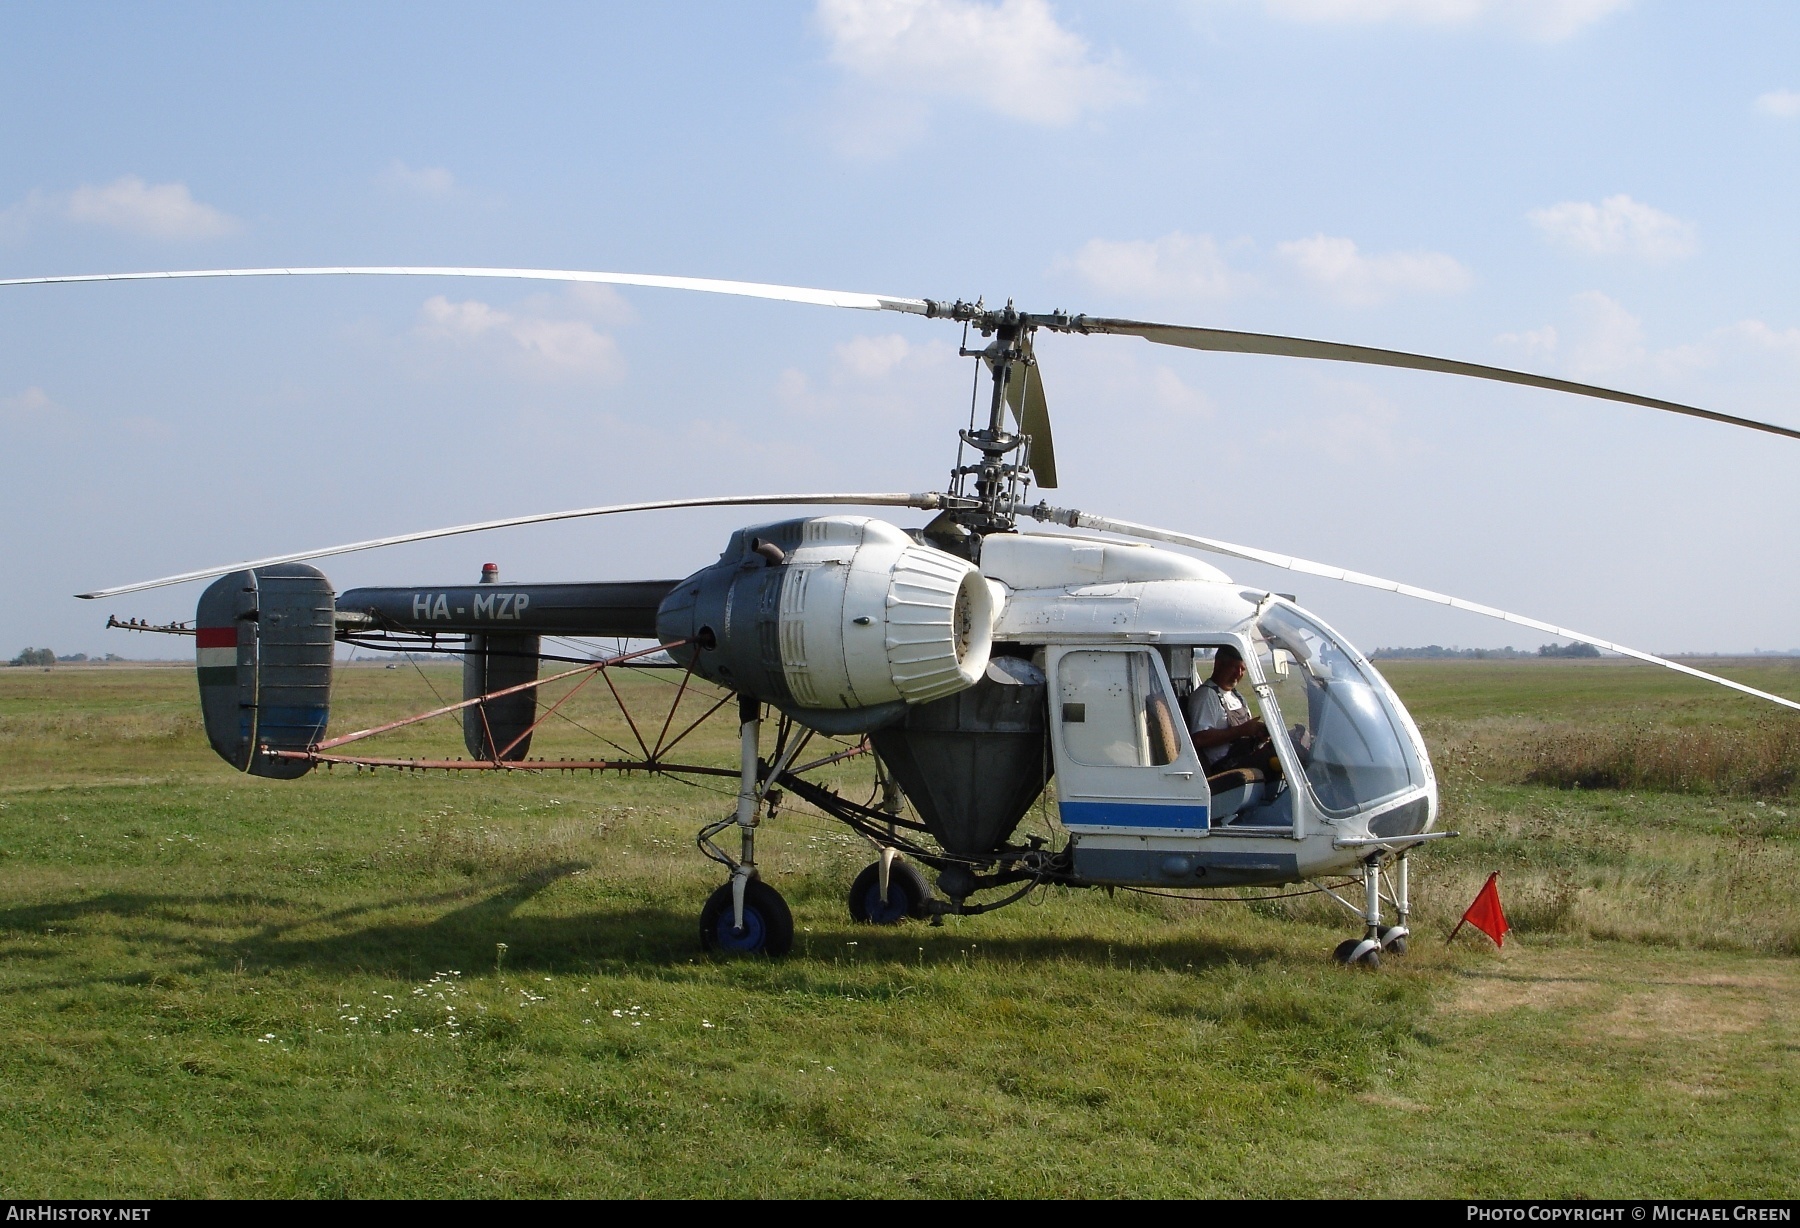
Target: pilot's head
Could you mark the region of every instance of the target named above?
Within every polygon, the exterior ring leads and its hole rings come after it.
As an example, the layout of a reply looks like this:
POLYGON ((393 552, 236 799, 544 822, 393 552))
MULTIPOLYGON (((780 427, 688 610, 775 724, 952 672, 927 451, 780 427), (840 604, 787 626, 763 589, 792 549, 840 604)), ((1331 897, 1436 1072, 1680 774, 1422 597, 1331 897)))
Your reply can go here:
POLYGON ((1246 672, 1246 666, 1238 649, 1230 645, 1223 645, 1216 650, 1212 673, 1212 680, 1222 687, 1233 688, 1246 672))

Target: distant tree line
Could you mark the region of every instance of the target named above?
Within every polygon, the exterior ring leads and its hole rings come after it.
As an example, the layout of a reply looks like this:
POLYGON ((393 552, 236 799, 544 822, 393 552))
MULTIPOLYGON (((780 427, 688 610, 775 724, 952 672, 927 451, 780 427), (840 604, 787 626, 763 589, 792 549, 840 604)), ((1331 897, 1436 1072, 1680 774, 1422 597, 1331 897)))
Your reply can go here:
POLYGON ((1535 656, 1542 658, 1595 658, 1601 655, 1596 647, 1584 643, 1573 643, 1566 646, 1543 644, 1535 653, 1516 649, 1511 646, 1496 649, 1462 648, 1447 648, 1434 644, 1421 647, 1401 647, 1379 648, 1370 654, 1370 660, 1398 659, 1523 659, 1535 656))
POLYGON ((90 658, 86 653, 77 653, 58 656, 49 648, 25 648, 8 663, 12 666, 52 666, 58 663, 107 662, 123 661, 125 659, 111 652, 99 657, 90 658))
POLYGON ((1434 644, 1421 647, 1407 647, 1379 648, 1370 655, 1370 660, 1395 659, 1514 659, 1532 655, 1509 646, 1497 649, 1472 649, 1448 648, 1434 644))

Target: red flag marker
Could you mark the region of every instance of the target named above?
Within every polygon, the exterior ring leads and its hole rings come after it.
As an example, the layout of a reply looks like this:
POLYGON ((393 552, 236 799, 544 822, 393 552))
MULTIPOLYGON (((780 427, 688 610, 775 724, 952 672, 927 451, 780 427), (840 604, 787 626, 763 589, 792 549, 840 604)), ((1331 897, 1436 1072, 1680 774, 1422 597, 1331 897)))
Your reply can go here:
POLYGON ((1498 946, 1503 946, 1504 937, 1511 929, 1502 907, 1497 886, 1497 872, 1491 874, 1446 941, 1447 946, 1466 923, 1486 933, 1498 946))

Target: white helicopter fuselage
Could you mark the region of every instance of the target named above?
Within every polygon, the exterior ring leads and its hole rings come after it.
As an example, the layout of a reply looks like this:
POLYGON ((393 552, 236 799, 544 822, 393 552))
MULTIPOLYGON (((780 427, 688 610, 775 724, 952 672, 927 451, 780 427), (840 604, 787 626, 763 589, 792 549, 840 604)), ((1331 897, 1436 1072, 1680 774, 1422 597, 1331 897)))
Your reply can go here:
POLYGON ((1434 828, 1438 806, 1435 776, 1417 726, 1379 672, 1338 634, 1286 598, 1232 582, 1222 571, 1190 556, 1152 546, 1055 534, 992 534, 983 541, 979 567, 996 592, 993 643, 1026 647, 1047 682, 1056 802, 1079 876, 1084 882, 1195 887, 1278 884, 1353 870, 1374 851, 1401 851, 1434 828), (1209 784, 1207 767, 1188 730, 1189 698, 1210 672, 1212 651, 1227 644, 1237 649, 1249 670, 1243 682, 1269 731, 1281 770, 1260 781, 1230 775, 1209 784))

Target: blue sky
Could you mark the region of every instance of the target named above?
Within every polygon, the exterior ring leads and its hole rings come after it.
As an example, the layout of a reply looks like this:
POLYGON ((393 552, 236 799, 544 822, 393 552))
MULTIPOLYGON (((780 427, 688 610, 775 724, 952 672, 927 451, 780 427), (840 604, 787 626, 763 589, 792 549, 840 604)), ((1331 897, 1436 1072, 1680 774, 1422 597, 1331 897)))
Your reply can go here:
MULTIPOLYGON (((542 266, 741 278, 1295 333, 1524 367, 1800 426, 1800 8, 1776 4, 1673 5, 1617 0, 1237 0, 1119 3, 831 0, 762 6, 7 6, 0 20, 0 272, 7 276, 166 268, 359 263, 542 266)), ((0 510, 8 583, 0 594, 0 647, 142 654, 162 647, 99 629, 107 614, 188 617, 199 585, 86 604, 72 592, 276 551, 558 507, 715 493, 940 488, 967 408, 970 373, 944 323, 642 290, 569 292, 515 283, 325 280, 0 289, 0 510)), ((1067 504, 1310 557, 1483 601, 1658 652, 1800 646, 1800 444, 1636 409, 1434 376, 1174 351, 1119 337, 1041 341, 1067 504)), ((433 543, 327 562, 337 586, 471 578, 488 558, 517 580, 682 575, 712 558, 741 514, 687 512, 433 543)), ((1361 643, 1536 644, 1528 632, 1422 605, 1228 562, 1234 576, 1299 596, 1361 643)))

